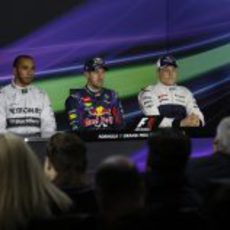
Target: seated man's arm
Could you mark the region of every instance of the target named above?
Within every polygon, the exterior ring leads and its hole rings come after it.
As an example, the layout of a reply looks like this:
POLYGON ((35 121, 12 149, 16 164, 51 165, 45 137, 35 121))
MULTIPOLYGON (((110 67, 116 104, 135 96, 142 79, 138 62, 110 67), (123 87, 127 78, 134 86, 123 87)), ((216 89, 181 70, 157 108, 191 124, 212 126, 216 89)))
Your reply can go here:
POLYGON ((6 131, 6 108, 7 110, 6 105, 6 99, 4 94, 0 91, 0 133, 5 133, 6 131))
POLYGON ((124 113, 122 105, 120 100, 115 92, 114 91, 112 95, 113 101, 112 111, 111 111, 114 118, 114 125, 116 129, 116 127, 119 128, 124 128, 125 124, 123 116, 124 113))
POLYGON ((42 135, 45 134, 51 134, 55 132, 56 130, 56 123, 53 110, 51 104, 50 100, 47 94, 45 93, 44 92, 43 103, 43 108, 41 112, 41 131, 42 135))
POLYGON ((159 108, 158 110, 158 101, 156 96, 152 90, 145 89, 141 91, 138 96, 138 101, 141 109, 145 116, 146 116, 150 117, 149 122, 149 124, 150 122, 152 127, 150 128, 159 127, 176 127, 180 126, 180 121, 176 120, 177 119, 164 117, 160 114, 159 108))
POLYGON ((200 110, 195 99, 190 91, 188 91, 187 95, 187 99, 186 110, 190 121, 191 120, 195 125, 193 126, 197 127, 200 126, 204 126, 205 124, 203 113, 200 110))
POLYGON ((82 125, 81 124, 81 116, 79 110, 79 106, 78 99, 76 95, 70 95, 66 100, 65 105, 65 109, 68 117, 68 121, 69 125, 70 126, 72 131, 78 130, 80 129, 82 125))

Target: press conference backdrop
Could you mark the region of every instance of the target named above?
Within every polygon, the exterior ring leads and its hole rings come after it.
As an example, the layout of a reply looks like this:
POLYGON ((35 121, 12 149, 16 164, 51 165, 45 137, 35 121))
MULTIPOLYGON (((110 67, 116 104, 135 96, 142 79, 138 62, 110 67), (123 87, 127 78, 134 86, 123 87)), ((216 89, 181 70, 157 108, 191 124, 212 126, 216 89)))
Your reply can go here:
POLYGON ((137 94, 142 88, 157 81, 153 63, 158 57, 167 53, 173 54, 178 60, 179 68, 179 83, 186 86, 193 92, 206 119, 206 129, 213 131, 221 118, 230 114, 230 31, 230 0, 202 0, 198 1, 190 0, 96 0, 78 1, 74 0, 54 1, 9 0, 0 7, 0 26, 1 30, 0 45, 0 85, 3 86, 11 81, 11 67, 13 58, 20 54, 28 54, 34 56, 37 63, 37 71, 35 84, 47 91, 50 96, 60 130, 65 130, 67 126, 64 111, 64 102, 69 93, 69 89, 83 87, 86 82, 82 73, 82 66, 85 60, 94 56, 104 57, 111 69, 106 75, 105 86, 116 90, 121 98, 125 113, 125 120, 128 125, 142 117, 137 101, 137 94))

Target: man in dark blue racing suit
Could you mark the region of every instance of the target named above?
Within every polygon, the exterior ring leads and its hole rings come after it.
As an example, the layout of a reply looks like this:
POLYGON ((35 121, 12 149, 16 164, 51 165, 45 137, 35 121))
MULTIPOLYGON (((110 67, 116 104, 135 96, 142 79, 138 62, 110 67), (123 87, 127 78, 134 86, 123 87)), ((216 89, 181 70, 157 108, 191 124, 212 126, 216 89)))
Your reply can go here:
POLYGON ((120 100, 119 100, 115 91, 109 89, 103 88, 104 78, 106 67, 103 59, 96 57, 86 62, 84 68, 84 73, 88 82, 84 88, 72 90, 71 95, 67 99, 65 104, 68 117, 69 124, 72 130, 107 130, 122 129, 124 125, 123 116, 123 111, 120 100))

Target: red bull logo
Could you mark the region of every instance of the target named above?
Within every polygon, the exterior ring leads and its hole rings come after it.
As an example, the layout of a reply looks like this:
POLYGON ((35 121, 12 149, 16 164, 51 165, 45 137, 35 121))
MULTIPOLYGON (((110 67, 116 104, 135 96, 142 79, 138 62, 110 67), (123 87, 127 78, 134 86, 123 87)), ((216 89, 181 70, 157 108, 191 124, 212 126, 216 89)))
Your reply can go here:
POLYGON ((91 115, 98 117, 101 117, 105 115, 111 115, 111 109, 108 109, 102 106, 97 106, 99 107, 94 108, 89 111, 91 115))

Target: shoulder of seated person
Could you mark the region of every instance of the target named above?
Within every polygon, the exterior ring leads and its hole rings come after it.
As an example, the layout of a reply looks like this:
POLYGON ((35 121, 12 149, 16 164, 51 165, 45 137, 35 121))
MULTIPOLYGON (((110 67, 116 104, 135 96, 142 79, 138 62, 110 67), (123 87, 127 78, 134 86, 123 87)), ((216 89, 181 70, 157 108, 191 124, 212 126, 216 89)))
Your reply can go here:
POLYGON ((31 85, 30 88, 31 90, 32 88, 33 92, 40 93, 38 94, 46 95, 47 93, 45 90, 40 88, 33 85, 31 85))
POLYGON ((177 85, 177 90, 179 90, 184 93, 188 93, 187 94, 191 93, 191 92, 187 87, 179 85, 177 85))
POLYGON ((6 93, 8 90, 12 90, 12 88, 11 84, 7 84, 9 85, 6 85, 2 87, 1 86, 0 93, 2 94, 6 93))
POLYGON ((141 92, 145 92, 152 91, 156 89, 156 85, 150 85, 146 87, 141 89, 141 92))
POLYGON ((115 90, 107 88, 104 88, 102 89, 104 93, 113 94, 111 95, 117 94, 115 90))
POLYGON ((80 89, 73 89, 70 95, 70 96, 75 97, 79 97, 80 96, 85 92, 83 88, 78 88, 80 89))

